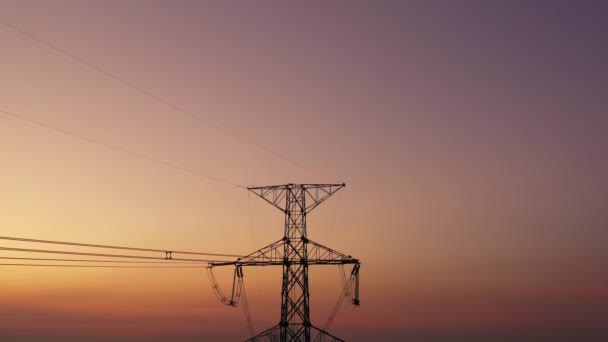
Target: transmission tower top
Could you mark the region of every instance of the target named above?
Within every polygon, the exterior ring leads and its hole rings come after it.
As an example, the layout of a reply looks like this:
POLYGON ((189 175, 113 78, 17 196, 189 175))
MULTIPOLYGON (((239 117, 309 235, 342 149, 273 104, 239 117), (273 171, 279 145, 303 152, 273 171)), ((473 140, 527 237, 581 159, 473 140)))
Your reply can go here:
MULTIPOLYGON (((211 263, 209 268, 213 289, 217 290, 218 286, 211 272, 214 266, 235 265, 235 283, 242 285, 242 266, 257 266, 282 265, 283 271, 281 317, 278 325, 252 337, 249 341, 297 341, 310 342, 313 335, 316 341, 343 341, 329 333, 312 325, 310 321, 310 299, 308 283, 308 265, 337 265, 354 264, 350 280, 345 284, 344 295, 349 297, 354 305, 359 305, 358 291, 360 262, 356 259, 333 250, 309 239, 307 235, 306 215, 346 185, 344 184, 290 184, 255 187, 247 188, 252 192, 280 210, 285 214, 285 226, 284 235, 282 239, 233 262, 225 262, 211 263)), ((223 302, 229 305, 236 306, 235 296, 240 296, 241 291, 233 289, 233 297, 229 300, 220 296, 223 302)))

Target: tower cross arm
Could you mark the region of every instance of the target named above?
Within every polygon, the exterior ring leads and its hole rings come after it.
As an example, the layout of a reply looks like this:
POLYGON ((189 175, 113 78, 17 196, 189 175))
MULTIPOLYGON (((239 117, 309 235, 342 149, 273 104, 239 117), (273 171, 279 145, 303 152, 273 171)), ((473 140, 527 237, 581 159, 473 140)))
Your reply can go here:
POLYGON ((252 266, 281 265, 284 259, 283 238, 250 254, 246 256, 239 258, 235 261, 225 262, 214 262, 210 263, 210 266, 224 266, 231 265, 252 266))
MULTIPOLYGON (((274 266, 283 265, 287 263, 294 265, 299 265, 303 264, 312 265, 329 265, 352 264, 360 264, 359 260, 334 250, 310 240, 306 240, 308 247, 307 255, 298 259, 290 260, 286 259, 284 253, 284 247, 285 239, 281 239, 246 256, 233 261, 221 262, 216 262, 210 263, 210 266, 226 266, 230 265, 241 266, 274 266)), ((293 243, 302 243, 302 241, 293 241, 293 243)))
POLYGON ((309 265, 318 264, 360 264, 359 260, 354 258, 350 255, 346 255, 315 242, 311 240, 308 240, 308 245, 307 262, 309 265))
POLYGON ((260 197, 273 206, 284 212, 286 211, 285 202, 289 192, 293 194, 296 188, 300 188, 305 194, 307 204, 305 208, 301 208, 304 212, 308 213, 339 190, 345 186, 345 183, 340 183, 338 184, 290 184, 255 187, 249 187, 248 190, 260 197))
POLYGON ((249 187, 248 190, 260 197, 270 204, 277 208, 283 212, 286 210, 284 203, 287 195, 289 184, 284 185, 263 186, 259 187, 249 187))
POLYGON ((306 204, 305 212, 308 213, 322 203, 328 198, 344 187, 345 187, 345 182, 340 184, 303 184, 301 185, 306 194, 306 204))

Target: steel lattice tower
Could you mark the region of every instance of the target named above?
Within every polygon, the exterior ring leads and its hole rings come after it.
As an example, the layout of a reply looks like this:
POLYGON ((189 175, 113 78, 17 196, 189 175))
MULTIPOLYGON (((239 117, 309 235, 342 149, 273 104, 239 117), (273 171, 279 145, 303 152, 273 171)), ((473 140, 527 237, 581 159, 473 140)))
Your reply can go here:
MULTIPOLYGON (((284 235, 282 239, 233 262, 211 263, 210 267, 230 265, 235 265, 235 277, 242 278, 242 266, 258 266, 281 265, 283 269, 281 299, 281 318, 279 324, 253 337, 247 341, 298 341, 309 342, 313 336, 315 341, 342 341, 342 340, 312 325, 310 321, 310 297, 308 283, 308 265, 334 265, 355 264, 351 276, 354 286, 354 293, 353 304, 358 305, 358 277, 360 264, 359 260, 335 251, 308 239, 306 221, 307 214, 336 192, 345 186, 345 184, 288 184, 272 186, 254 187, 248 189, 280 210, 285 213, 285 222, 284 235)), ((231 300, 226 304, 233 305, 235 300, 231 300)))

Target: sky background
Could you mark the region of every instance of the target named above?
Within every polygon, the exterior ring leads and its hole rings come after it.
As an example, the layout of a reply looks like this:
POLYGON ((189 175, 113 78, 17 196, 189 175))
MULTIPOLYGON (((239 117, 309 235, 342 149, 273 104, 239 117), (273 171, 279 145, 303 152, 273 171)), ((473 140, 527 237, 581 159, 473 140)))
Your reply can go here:
MULTIPOLYGON (((261 185, 339 181, 348 185, 308 216, 308 237, 361 260, 361 308, 343 307, 328 331, 349 341, 387 340, 456 341, 574 340, 601 341, 608 339, 608 133, 607 5, 601 1, 306 1, 0 1, 0 19, 239 135, 328 175, 330 179, 265 152, 148 97, 0 24, 0 109, 242 185, 261 185)), ((0 113, 0 235, 155 248, 245 254, 282 237, 283 215, 245 190, 144 160, 0 113)), ((73 269, 0 266, 0 335, 14 341, 144 341, 243 340, 248 337, 243 311, 219 304, 202 269, 73 269)), ((247 293, 257 333, 279 322, 280 269, 245 269, 247 293)), ((311 269, 312 321, 322 327, 341 290, 338 269, 311 269)), ((228 290, 233 270, 217 270, 217 277, 228 290)), ((0 246, 34 246, 3 241, 0 246)), ((16 256, 20 253, 0 251, 0 256, 16 256)))

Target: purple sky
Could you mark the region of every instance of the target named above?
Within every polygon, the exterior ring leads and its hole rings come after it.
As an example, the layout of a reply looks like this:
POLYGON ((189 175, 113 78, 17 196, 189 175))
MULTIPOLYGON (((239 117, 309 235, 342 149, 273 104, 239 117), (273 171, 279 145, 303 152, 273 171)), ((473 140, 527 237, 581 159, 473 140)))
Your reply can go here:
MULTIPOLYGON (((608 338, 608 155, 608 43, 608 5, 601 1, 248 1, 0 1, 0 19, 234 132, 346 183, 348 187, 311 216, 310 238, 362 259, 362 308, 343 308, 331 331, 349 340, 500 341, 600 341, 608 338)), ((243 253, 280 237, 282 218, 261 203, 252 201, 253 231, 250 226, 247 197, 241 191, 80 141, 0 113, 0 235, 157 247, 166 242, 184 249, 243 253)), ((323 177, 268 154, 179 113, 0 24, 0 108, 173 163, 246 185, 327 182, 323 177)), ((166 328, 192 330, 192 340, 218 339, 218 331, 199 325, 198 316, 218 315, 207 327, 240 327, 224 336, 229 340, 246 338, 242 315, 221 307, 197 275, 167 280, 153 272, 130 278, 123 272, 86 277, 77 271, 9 270, 0 281, 0 328, 14 341, 84 339, 97 334, 101 322, 121 322, 120 310, 106 310, 104 302, 128 303, 136 289, 146 289, 149 302, 137 299, 128 308, 132 322, 115 331, 114 339, 150 341, 154 333, 146 328, 151 317, 132 314, 146 309, 180 313, 166 328), (69 289, 75 289, 98 310, 84 315, 79 304, 62 302, 69 289), (110 296, 113 282, 119 281, 129 290, 110 296), (192 314, 191 302, 201 303, 202 313, 192 314), (178 280, 189 288, 171 292, 178 280), (158 294, 172 298, 161 303, 158 294), (63 327, 52 333, 46 328, 63 327)), ((261 329, 278 321, 276 299, 262 277, 262 287, 250 291, 261 329)), ((331 291, 338 277, 318 279, 318 313, 329 311, 335 297, 331 291)))

